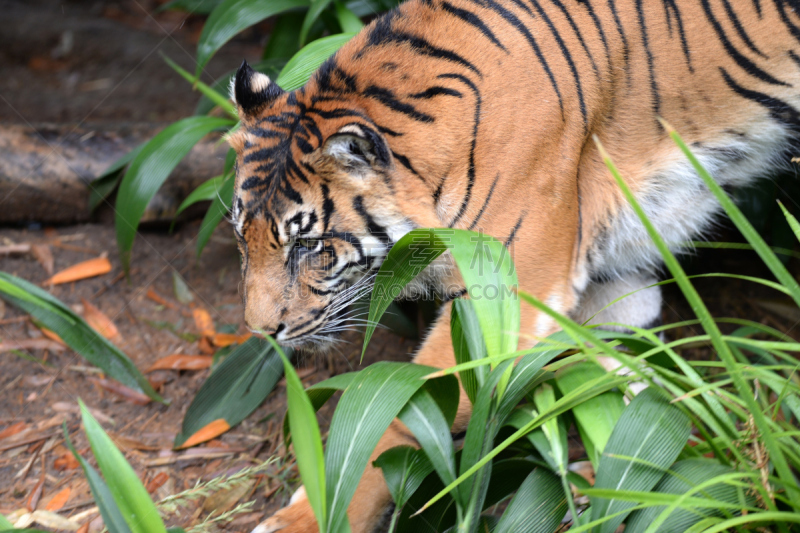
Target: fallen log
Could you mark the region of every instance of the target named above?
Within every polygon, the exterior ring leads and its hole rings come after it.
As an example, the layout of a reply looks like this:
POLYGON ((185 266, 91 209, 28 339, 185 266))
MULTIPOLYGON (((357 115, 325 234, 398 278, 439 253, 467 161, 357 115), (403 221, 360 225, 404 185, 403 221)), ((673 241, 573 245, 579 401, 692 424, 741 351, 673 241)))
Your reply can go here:
MULTIPOLYGON (((93 218, 89 208, 89 184, 117 159, 137 146, 155 136, 165 126, 152 124, 113 124, 72 126, 63 124, 23 125, 7 125, 0 125, 0 223, 47 223, 64 224, 89 221, 93 218)), ((222 172, 227 146, 219 143, 219 136, 212 134, 196 145, 185 159, 179 164, 148 206, 142 222, 170 220, 183 199, 201 183, 222 172)))

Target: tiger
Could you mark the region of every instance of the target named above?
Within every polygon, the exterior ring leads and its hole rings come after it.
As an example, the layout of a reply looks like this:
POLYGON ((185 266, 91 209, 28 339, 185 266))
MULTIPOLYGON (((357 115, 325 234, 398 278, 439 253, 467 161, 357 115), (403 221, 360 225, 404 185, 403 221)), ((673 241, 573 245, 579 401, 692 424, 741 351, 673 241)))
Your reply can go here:
MULTIPOLYGON (((232 96, 242 125, 228 139, 238 157, 231 216, 242 259, 244 317, 249 328, 273 335, 279 343, 300 349, 325 350, 351 321, 346 305, 366 292, 392 245, 415 228, 466 229, 493 236, 513 252, 520 288, 575 321, 651 328, 661 320, 660 255, 605 164, 595 140, 605 147, 655 228, 676 252, 711 228, 720 212, 719 203, 665 130, 660 118, 676 129, 725 191, 750 184, 771 170, 788 166, 800 130, 800 2, 794 0, 409 0, 369 23, 296 90, 286 91, 244 61, 232 80, 232 96)), ((353 533, 373 532, 391 505, 391 495, 373 459, 395 445, 419 446, 409 431, 396 419, 380 439, 347 511, 353 533)), ((416 363, 442 368, 455 364, 450 332, 451 300, 466 296, 449 269, 441 269, 427 281, 444 285, 442 310, 413 359, 416 363)), ((285 507, 257 526, 252 533, 303 533, 319 531, 302 487, 285 507)), ((520 350, 558 329, 553 319, 529 306, 521 307, 520 350)), ((453 434, 464 431, 470 415, 470 402, 462 389, 453 434)))

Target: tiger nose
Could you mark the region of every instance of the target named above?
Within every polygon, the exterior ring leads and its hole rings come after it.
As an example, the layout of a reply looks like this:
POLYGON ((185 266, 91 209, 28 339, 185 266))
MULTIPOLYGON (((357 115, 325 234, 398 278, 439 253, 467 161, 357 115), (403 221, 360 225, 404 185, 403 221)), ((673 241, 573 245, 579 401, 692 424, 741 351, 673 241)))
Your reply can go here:
POLYGON ((258 322, 254 323, 246 320, 248 328, 255 332, 260 333, 264 335, 268 335, 277 338, 280 333, 286 330, 286 324, 281 322, 274 326, 263 324, 265 325, 258 325, 258 322))

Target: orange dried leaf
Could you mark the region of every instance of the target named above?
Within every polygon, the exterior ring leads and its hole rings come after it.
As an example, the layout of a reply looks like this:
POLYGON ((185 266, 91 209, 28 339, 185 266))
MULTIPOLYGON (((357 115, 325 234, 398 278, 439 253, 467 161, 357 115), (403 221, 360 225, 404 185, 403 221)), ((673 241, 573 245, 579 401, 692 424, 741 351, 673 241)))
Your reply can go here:
POLYGON ((215 329, 213 321, 209 313, 205 309, 199 308, 192 309, 193 318, 199 334, 205 337, 211 337, 215 335, 215 329))
POLYGON ((159 304, 172 309, 177 309, 177 307, 174 303, 170 302, 163 297, 159 294, 151 287, 146 291, 146 297, 151 300, 159 304))
POLYGON ((208 337, 202 337, 198 342, 198 349, 202 354, 209 355, 213 355, 216 350, 211 344, 208 337))
POLYGON ((209 368, 212 363, 213 357, 208 355, 189 355, 173 354, 159 359, 149 368, 144 372, 148 373, 152 371, 165 369, 172 370, 197 370, 209 368))
POLYGON ((151 401, 149 397, 114 380, 103 378, 94 378, 90 377, 89 380, 104 389, 132 403, 139 405, 145 405, 151 401))
POLYGON ((225 419, 216 419, 196 432, 179 447, 176 449, 183 449, 191 447, 214 438, 224 433, 230 429, 230 426, 225 419))
POLYGON ((244 342, 249 339, 253 335, 248 333, 243 335, 220 333, 216 333, 212 338, 212 342, 215 346, 224 347, 236 343, 240 344, 244 342))
POLYGON ((109 340, 118 340, 120 337, 119 331, 114 323, 108 316, 95 306, 83 298, 81 300, 84 307, 84 317, 87 323, 96 331, 109 340))
POLYGON ((31 246, 31 253, 42 266, 47 274, 51 276, 53 275, 54 267, 54 259, 49 245, 43 244, 35 244, 31 246))
POLYGON ((99 257, 79 263, 59 272, 44 282, 45 285, 51 284, 53 285, 66 283, 85 279, 108 273, 112 270, 112 266, 109 260, 105 257, 99 257))
POLYGON ((80 465, 77 459, 70 453, 68 452, 55 459, 53 466, 57 471, 72 470, 78 468, 80 465))
POLYGON ((6 428, 0 432, 0 440, 10 437, 17 434, 26 429, 29 425, 24 422, 20 421, 6 428))
POLYGON ((44 327, 39 327, 44 336, 66 347, 66 344, 60 336, 54 332, 44 327))
POLYGON ((146 487, 147 492, 151 494, 166 483, 170 476, 164 472, 159 472, 153 479, 149 481, 146 487))
POLYGON ((27 500, 25 505, 29 512, 33 512, 36 508, 38 504, 41 497, 44 485, 45 479, 45 472, 43 471, 39 481, 37 483, 31 492, 27 500))
POLYGON ((53 512, 59 511, 66 503, 68 501, 71 494, 71 487, 66 487, 52 497, 45 507, 45 510, 53 512))

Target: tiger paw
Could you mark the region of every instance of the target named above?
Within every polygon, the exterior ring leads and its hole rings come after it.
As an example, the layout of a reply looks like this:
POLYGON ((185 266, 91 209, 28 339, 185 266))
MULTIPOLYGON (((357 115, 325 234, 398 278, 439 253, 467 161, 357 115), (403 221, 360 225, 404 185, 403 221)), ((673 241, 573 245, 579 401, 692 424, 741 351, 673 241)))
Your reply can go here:
POLYGON ((314 514, 309 502, 306 496, 304 487, 301 486, 293 495, 288 506, 281 509, 272 516, 257 526, 251 533, 271 533, 275 532, 286 533, 318 533, 318 528, 314 514))

